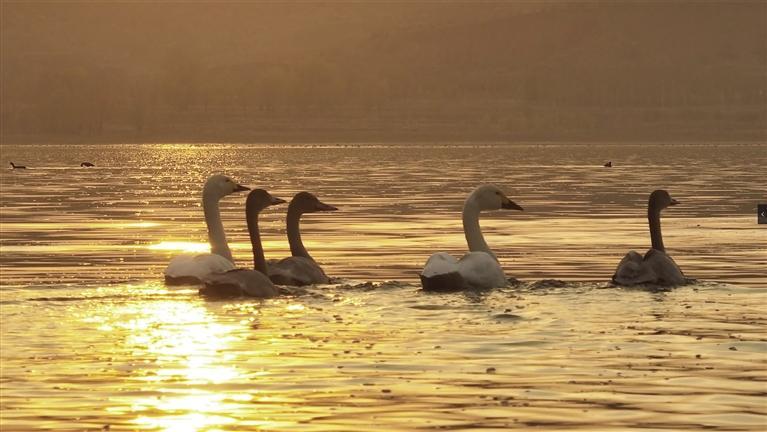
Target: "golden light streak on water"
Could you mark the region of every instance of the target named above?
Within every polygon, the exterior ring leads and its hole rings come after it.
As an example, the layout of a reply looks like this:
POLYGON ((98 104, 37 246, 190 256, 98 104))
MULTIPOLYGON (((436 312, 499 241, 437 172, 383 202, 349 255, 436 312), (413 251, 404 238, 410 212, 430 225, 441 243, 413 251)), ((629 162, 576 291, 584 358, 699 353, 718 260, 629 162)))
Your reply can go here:
MULTIPOLYGON (((0 387, 3 430, 112 430, 228 432, 259 429, 313 431, 412 430, 415 425, 436 429, 764 430, 765 340, 764 226, 756 226, 753 204, 764 197, 760 168, 767 164, 765 146, 538 146, 375 146, 368 148, 333 146, 257 146, 219 144, 152 146, 45 146, 43 151, 4 145, 2 155, 35 166, 26 173, 0 169, 0 310, 0 387), (304 242, 338 284, 309 289, 305 295, 264 300, 203 301, 197 294, 198 286, 164 287, 161 272, 175 254, 209 252, 200 204, 201 182, 220 167, 237 180, 287 199, 300 190, 316 191, 322 200, 340 208, 340 212, 307 215, 302 222, 304 242), (480 182, 498 182, 526 212, 495 212, 483 216, 482 225, 507 274, 525 281, 520 286, 484 293, 428 294, 418 291, 417 274, 428 256, 439 249, 460 255, 466 248, 459 215, 466 192, 480 182), (681 268, 703 282, 667 292, 612 288, 607 282, 617 262, 629 248, 643 251, 649 245, 644 207, 648 188, 667 187, 683 204, 664 213, 664 241, 681 268), (95 169, 71 168, 101 153, 95 169), (602 169, 602 159, 615 161, 614 169, 602 169)), ((238 266, 252 266, 241 193, 221 200, 222 219, 238 266)), ((263 212, 260 225, 268 259, 288 256, 284 206, 263 212)))
POLYGON ((235 423, 235 419, 219 414, 231 408, 227 401, 233 399, 238 402, 246 402, 253 396, 246 393, 233 395, 201 390, 188 394, 179 395, 174 387, 179 383, 199 386, 212 385, 221 386, 242 378, 241 372, 230 364, 231 356, 220 354, 230 349, 230 344, 235 338, 232 334, 236 326, 219 324, 216 317, 205 310, 201 305, 180 301, 163 301, 139 307, 131 306, 121 313, 138 316, 131 321, 116 324, 127 332, 125 344, 138 358, 156 358, 152 373, 136 378, 156 387, 163 397, 138 398, 132 402, 128 411, 137 415, 135 421, 137 425, 168 431, 188 431, 207 430, 212 425, 225 425, 235 423), (168 413, 164 415, 145 416, 143 412, 168 413))
POLYGON ((164 241, 147 246, 148 250, 177 251, 187 253, 203 253, 210 252, 210 247, 208 243, 177 241, 164 241))

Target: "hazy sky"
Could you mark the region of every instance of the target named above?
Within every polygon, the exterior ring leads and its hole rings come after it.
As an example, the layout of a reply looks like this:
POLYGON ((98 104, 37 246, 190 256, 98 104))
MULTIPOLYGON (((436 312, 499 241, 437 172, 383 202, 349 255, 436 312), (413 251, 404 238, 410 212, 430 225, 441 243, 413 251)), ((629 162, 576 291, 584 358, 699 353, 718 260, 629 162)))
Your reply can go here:
POLYGON ((31 135, 118 140, 147 140, 169 138, 203 140, 223 134, 235 139, 326 134, 334 137, 385 136, 497 138, 510 137, 571 138, 623 134, 627 139, 659 132, 681 137, 703 127, 703 135, 761 138, 765 136, 767 49, 767 2, 497 2, 478 3, 290 2, 207 3, 93 2, 2 2, 2 137, 15 140, 31 135))

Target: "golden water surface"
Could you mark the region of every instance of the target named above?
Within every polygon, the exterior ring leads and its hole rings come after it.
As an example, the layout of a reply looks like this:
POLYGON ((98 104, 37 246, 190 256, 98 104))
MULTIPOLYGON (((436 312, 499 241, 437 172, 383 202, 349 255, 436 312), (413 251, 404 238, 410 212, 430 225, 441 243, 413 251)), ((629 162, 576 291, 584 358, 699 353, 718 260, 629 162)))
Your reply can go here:
MULTIPOLYGON (((276 145, 161 145, 1 146, 2 159, 29 166, 27 170, 0 169, 0 325, 0 427, 3 431, 74 430, 236 431, 241 430, 620 430, 763 430, 767 429, 766 230, 756 224, 756 203, 767 203, 763 182, 767 148, 761 144, 651 145, 276 145), (207 250, 199 194, 206 176, 222 172, 251 187, 263 187, 282 199, 307 189, 341 211, 303 217, 305 245, 338 283, 308 289, 305 294, 266 300, 206 301, 197 296, 197 287, 169 288, 162 283, 162 269, 176 253, 207 250), (525 212, 489 212, 482 220, 485 235, 508 274, 522 281, 519 285, 483 293, 431 294, 420 293, 416 275, 429 255, 435 251, 464 252, 459 211, 466 194, 485 181, 499 185, 525 212), (663 187, 683 204, 664 211, 663 230, 668 251, 695 284, 668 291, 615 288, 608 283, 616 264, 627 250, 649 248, 645 214, 648 193, 663 187), (78 168, 87 159, 97 167, 78 168), (613 169, 600 166, 612 159, 613 169)), ((243 211, 244 193, 222 199, 223 220, 238 265, 252 265, 243 211)), ((262 234, 268 259, 287 255, 283 208, 274 207, 262 214, 262 234)))

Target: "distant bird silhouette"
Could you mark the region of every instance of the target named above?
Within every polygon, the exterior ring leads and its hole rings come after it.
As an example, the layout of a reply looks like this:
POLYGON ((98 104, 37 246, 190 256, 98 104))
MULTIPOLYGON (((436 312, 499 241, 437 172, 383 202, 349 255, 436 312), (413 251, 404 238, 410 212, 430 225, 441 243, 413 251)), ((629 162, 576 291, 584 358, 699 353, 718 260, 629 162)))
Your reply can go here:
POLYGON ((27 169, 27 167, 22 165, 16 165, 12 162, 10 162, 12 169, 27 169))
POLYGON ((605 166, 603 167, 612 167, 612 163, 613 162, 609 161, 603 165, 605 166))
POLYGON ((82 167, 94 167, 95 165, 93 163, 89 162, 85 161, 87 162, 83 162, 79 165, 82 167))

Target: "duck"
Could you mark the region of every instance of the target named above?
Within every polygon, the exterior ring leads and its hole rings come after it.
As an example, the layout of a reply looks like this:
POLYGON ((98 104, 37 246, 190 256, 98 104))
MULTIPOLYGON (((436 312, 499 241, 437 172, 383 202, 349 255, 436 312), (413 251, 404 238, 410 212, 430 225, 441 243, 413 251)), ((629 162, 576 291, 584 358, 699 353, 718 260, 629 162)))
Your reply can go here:
POLYGON ((84 161, 85 162, 81 162, 80 167, 92 167, 96 166, 94 164, 90 162, 84 161))
POLYGON ((321 267, 308 252, 302 242, 299 224, 301 216, 306 213, 337 211, 336 207, 323 203, 314 195, 305 191, 297 194, 293 197, 289 205, 287 215, 287 234, 291 252, 291 256, 283 259, 270 261, 268 273, 272 282, 279 285, 296 286, 302 286, 318 284, 327 284, 331 281, 321 267))
POLYGON ((511 200, 495 185, 486 184, 478 187, 470 193, 464 203, 462 215, 464 233, 468 244, 469 252, 458 259, 445 252, 439 252, 432 255, 427 261, 420 275, 422 288, 427 291, 455 291, 471 289, 488 289, 502 287, 507 285, 507 278, 494 253, 487 244, 482 234, 479 222, 480 211, 498 210, 502 209, 523 211, 522 207, 511 200))
POLYGON ((612 167, 612 161, 609 161, 607 162, 602 166, 607 167, 612 167))
POLYGON ((251 190, 247 187, 240 185, 229 177, 224 175, 217 174, 209 177, 205 183, 202 193, 202 203, 205 220, 208 230, 208 238, 212 253, 192 254, 184 254, 174 257, 169 263, 164 272, 166 285, 175 285, 198 284, 202 283, 202 278, 210 274, 224 272, 235 269, 231 251, 228 245, 220 215, 219 206, 219 200, 233 193, 251 190))
POLYGON ((12 162, 10 162, 10 165, 12 169, 27 169, 27 167, 23 165, 16 165, 12 162))
POLYGON ((259 214, 266 208, 287 202, 282 199, 273 196, 263 189, 254 189, 248 195, 246 202, 246 218, 253 256, 254 269, 236 269, 221 273, 214 274, 204 277, 204 287, 199 290, 199 294, 209 298, 247 297, 264 298, 270 298, 278 295, 278 290, 268 276, 268 271, 258 225, 259 214))
POLYGON ((662 210, 680 204, 677 200, 672 198, 666 190, 655 190, 650 195, 648 201, 648 217, 651 243, 651 247, 643 256, 635 251, 629 251, 619 263, 612 277, 613 283, 624 286, 630 286, 644 284, 663 286, 674 286, 686 284, 686 278, 680 268, 666 251, 662 236, 660 218, 662 210))

